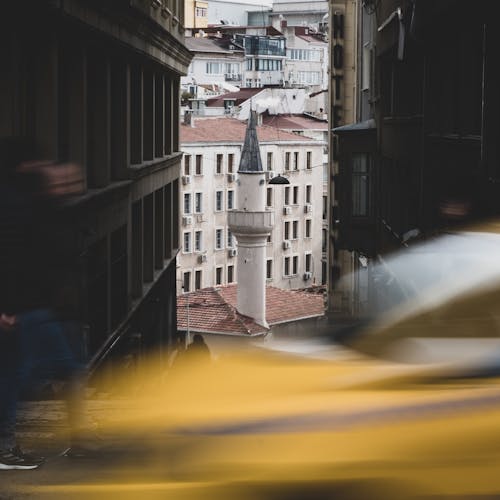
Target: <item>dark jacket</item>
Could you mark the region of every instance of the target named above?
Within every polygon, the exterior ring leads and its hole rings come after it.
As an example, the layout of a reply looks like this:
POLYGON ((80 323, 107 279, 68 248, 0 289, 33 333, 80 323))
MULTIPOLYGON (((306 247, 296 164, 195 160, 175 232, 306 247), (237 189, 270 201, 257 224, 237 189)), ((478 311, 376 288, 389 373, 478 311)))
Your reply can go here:
POLYGON ((58 267, 60 267, 61 257, 58 248, 58 210, 40 196, 41 190, 38 185, 38 179, 18 175, 0 178, 0 312, 14 314, 32 309, 51 306, 58 284, 58 267))

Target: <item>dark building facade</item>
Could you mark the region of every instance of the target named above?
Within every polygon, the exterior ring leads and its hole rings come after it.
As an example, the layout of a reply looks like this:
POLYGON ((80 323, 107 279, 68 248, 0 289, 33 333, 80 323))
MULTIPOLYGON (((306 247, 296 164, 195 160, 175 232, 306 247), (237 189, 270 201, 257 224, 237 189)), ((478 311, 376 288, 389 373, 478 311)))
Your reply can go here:
POLYGON ((65 235, 78 250, 78 264, 72 280, 77 315, 84 325, 86 358, 98 362, 112 346, 139 339, 142 346, 169 346, 176 336, 176 306, 175 261, 178 245, 178 182, 181 154, 179 150, 179 79, 186 71, 191 58, 184 44, 182 0, 34 0, 25 2, 9 2, 3 5, 0 20, 0 57, 2 68, 0 83, 0 136, 20 136, 34 140, 38 159, 76 162, 84 168, 86 188, 84 194, 65 207, 72 220, 71 234, 65 235))
MULTIPOLYGON (((426 238, 454 225, 498 215, 500 208, 500 188, 498 168, 499 104, 498 81, 499 65, 494 56, 499 40, 498 30, 494 25, 494 2, 485 0, 471 4, 461 0, 367 0, 359 3, 358 46, 357 123, 332 129, 339 148, 339 173, 335 180, 336 212, 331 214, 338 227, 337 250, 353 253, 356 263, 361 258, 363 263, 408 245, 414 237, 426 238)), ((349 302, 358 304, 350 312, 359 311, 359 293, 353 287, 349 302)), ((332 287, 339 283, 336 275, 332 287)))

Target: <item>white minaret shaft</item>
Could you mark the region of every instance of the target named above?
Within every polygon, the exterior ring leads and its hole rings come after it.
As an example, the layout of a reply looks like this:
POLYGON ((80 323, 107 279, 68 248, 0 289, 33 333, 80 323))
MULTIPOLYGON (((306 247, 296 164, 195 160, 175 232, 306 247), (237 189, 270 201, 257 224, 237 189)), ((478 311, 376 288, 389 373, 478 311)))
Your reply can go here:
POLYGON ((240 160, 237 197, 238 209, 228 213, 228 224, 237 241, 238 255, 237 280, 237 308, 239 313, 252 318, 259 324, 267 328, 266 315, 266 256, 267 238, 274 225, 274 212, 266 210, 266 180, 261 161, 259 145, 255 126, 256 118, 256 112, 251 112, 246 132, 245 141, 240 160))

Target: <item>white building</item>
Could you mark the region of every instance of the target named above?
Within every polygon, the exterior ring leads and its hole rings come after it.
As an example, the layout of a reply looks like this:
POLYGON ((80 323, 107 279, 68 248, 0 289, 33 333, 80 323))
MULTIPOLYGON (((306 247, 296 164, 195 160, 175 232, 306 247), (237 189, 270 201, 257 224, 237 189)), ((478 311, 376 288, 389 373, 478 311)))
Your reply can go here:
POLYGON ((242 75, 245 59, 243 50, 240 49, 226 40, 221 40, 216 38, 198 37, 186 38, 186 45, 193 55, 193 58, 188 69, 188 74, 181 79, 181 85, 185 91, 189 91, 198 98, 199 96, 197 90, 197 86, 208 86, 213 85, 232 90, 242 85, 242 75))
MULTIPOLYGON (((279 30, 286 26, 302 26, 307 27, 318 32, 323 32, 326 22, 329 5, 327 0, 274 0, 272 4, 272 8, 269 14, 270 24, 279 30)), ((252 14, 258 18, 258 11, 252 14)))
MULTIPOLYGON (((182 165, 182 181, 180 185, 181 245, 177 265, 178 293, 235 282, 237 265, 235 240, 227 225, 228 210, 237 208, 238 167, 247 123, 228 117, 198 118, 193 120, 194 126, 181 125, 181 148, 184 154, 182 165)), ((302 288, 322 282, 322 266, 323 208, 322 204, 323 184, 323 158, 324 142, 284 131, 271 126, 257 126, 262 164, 268 179, 277 174, 286 174, 290 185, 268 185, 266 189, 266 208, 275 211, 275 225, 266 247, 266 274, 268 283, 278 288, 291 289, 302 288)))
POLYGON ((311 88, 314 90, 327 89, 328 81, 328 44, 314 33, 307 27, 284 27, 283 31, 286 37, 287 51, 287 57, 285 63, 285 82, 291 86, 297 86, 311 88))

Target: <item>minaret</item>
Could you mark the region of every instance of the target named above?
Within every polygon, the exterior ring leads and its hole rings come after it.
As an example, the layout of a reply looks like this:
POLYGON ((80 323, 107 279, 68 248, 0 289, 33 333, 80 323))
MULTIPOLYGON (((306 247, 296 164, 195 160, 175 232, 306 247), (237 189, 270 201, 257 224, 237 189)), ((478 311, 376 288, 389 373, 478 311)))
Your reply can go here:
POLYGON ((274 212, 266 209, 266 177, 262 167, 261 157, 256 128, 256 112, 251 110, 248 123, 238 171, 237 210, 230 211, 228 215, 228 224, 231 231, 237 240, 238 255, 237 278, 237 309, 239 313, 253 318, 255 322, 268 328, 265 315, 266 309, 266 253, 267 239, 274 225, 274 212))

